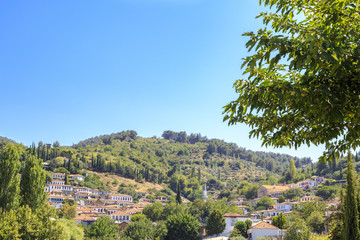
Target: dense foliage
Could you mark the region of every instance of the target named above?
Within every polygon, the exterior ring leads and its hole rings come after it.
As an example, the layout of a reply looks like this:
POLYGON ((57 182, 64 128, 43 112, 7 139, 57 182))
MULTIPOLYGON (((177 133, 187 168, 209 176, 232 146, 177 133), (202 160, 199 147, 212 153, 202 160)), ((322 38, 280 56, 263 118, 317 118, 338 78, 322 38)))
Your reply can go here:
POLYGON ((239 96, 225 107, 225 120, 230 124, 245 123, 253 128, 249 135, 253 137, 260 137, 264 145, 277 147, 286 146, 296 148, 304 144, 325 144, 327 151, 323 154, 328 158, 359 146, 360 102, 359 68, 358 61, 360 52, 359 39, 360 31, 359 2, 347 0, 293 0, 289 1, 275 0, 260 0, 261 4, 273 8, 275 11, 263 12, 258 16, 263 19, 264 27, 255 32, 250 32, 243 34, 250 38, 246 45, 249 51, 255 49, 252 55, 244 58, 245 73, 248 78, 239 80, 234 84, 235 89, 239 96))

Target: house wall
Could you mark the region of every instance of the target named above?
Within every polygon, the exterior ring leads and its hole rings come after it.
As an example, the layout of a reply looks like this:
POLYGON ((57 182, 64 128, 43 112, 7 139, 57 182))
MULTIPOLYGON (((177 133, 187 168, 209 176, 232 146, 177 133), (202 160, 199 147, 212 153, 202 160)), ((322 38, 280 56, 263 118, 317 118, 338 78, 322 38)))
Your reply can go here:
POLYGON ((250 239, 255 240, 257 239, 255 238, 266 236, 275 236, 279 235, 279 230, 277 229, 252 229, 252 238, 250 239))

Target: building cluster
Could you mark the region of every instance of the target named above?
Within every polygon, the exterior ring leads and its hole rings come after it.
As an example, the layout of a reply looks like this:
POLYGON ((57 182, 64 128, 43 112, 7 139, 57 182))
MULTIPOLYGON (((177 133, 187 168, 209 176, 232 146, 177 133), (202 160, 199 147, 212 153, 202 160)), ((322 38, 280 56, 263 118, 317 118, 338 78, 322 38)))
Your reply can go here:
MULTIPOLYGON (((61 173, 52 173, 52 180, 44 189, 48 194, 48 199, 49 203, 59 209, 67 200, 75 200, 78 204, 75 220, 80 224, 87 226, 93 224, 100 216, 107 215, 111 218, 123 228, 130 222, 131 216, 137 213, 142 213, 144 208, 152 202, 146 198, 147 193, 139 192, 142 197, 137 203, 133 203, 133 197, 125 194, 117 194, 90 188, 70 185, 65 184, 65 174, 61 173)), ((294 206, 301 206, 302 203, 322 199, 316 196, 305 196, 300 198, 296 201, 286 201, 279 204, 279 197, 286 191, 292 188, 300 188, 304 190, 315 187, 324 182, 324 178, 315 176, 310 179, 293 184, 281 185, 264 185, 259 188, 257 192, 257 198, 250 200, 249 204, 254 207, 261 198, 266 196, 272 198, 275 204, 267 209, 256 211, 251 211, 251 207, 244 205, 247 199, 243 197, 237 198, 234 202, 238 207, 242 209, 243 214, 235 213, 228 213, 224 214, 226 225, 224 232, 219 235, 228 237, 234 229, 234 226, 237 221, 243 221, 250 220, 253 224, 248 230, 249 239, 255 239, 259 237, 281 237, 285 235, 285 231, 272 225, 272 218, 279 215, 282 211, 286 217, 290 215, 294 212, 294 206)), ((81 175, 68 175, 68 179, 80 181, 84 181, 85 177, 81 175)), ((337 200, 332 200, 327 204, 336 206, 341 203, 337 200)), ((166 202, 168 197, 159 197, 155 202, 166 202)), ((206 186, 203 189, 203 194, 202 198, 206 201, 207 197, 206 186)))
MULTIPOLYGON (((243 210, 243 214, 233 213, 228 213, 224 214, 226 225, 225 231, 220 235, 228 237, 234 229, 234 226, 237 221, 244 221, 249 220, 252 222, 252 226, 248 230, 248 235, 250 240, 260 237, 269 237, 280 238, 285 235, 285 231, 276 227, 277 226, 272 225, 272 218, 281 214, 281 212, 286 216, 293 214, 295 206, 302 207, 301 204, 306 202, 315 201, 321 201, 323 198, 316 196, 307 196, 301 197, 295 201, 286 201, 279 204, 279 197, 286 191, 292 188, 299 188, 304 190, 318 186, 326 180, 325 178, 315 176, 309 180, 305 180, 294 184, 282 185, 264 185, 259 188, 257 192, 257 198, 250 200, 249 202, 251 206, 255 206, 256 204, 261 198, 266 196, 272 198, 275 204, 267 209, 251 212, 251 207, 244 205, 247 200, 245 197, 240 197, 233 201, 237 206, 243 210)), ((330 210, 332 206, 339 206, 340 204, 339 199, 335 199, 327 202, 327 206, 330 210)), ((331 214, 331 211, 327 211, 326 215, 331 214)))
MULTIPOLYGON (((129 222, 132 215, 138 213, 142 213, 143 208, 152 203, 149 199, 146 199, 146 193, 139 193, 142 197, 138 203, 134 203, 132 196, 124 194, 117 194, 90 188, 70 185, 65 184, 65 173, 52 173, 52 181, 47 184, 45 191, 48 195, 48 200, 49 204, 59 209, 68 200, 72 200, 78 203, 75 220, 79 223, 85 225, 90 225, 96 221, 96 219, 103 215, 107 215, 122 226, 126 225, 129 222)), ((68 178, 73 180, 84 181, 85 177, 81 175, 68 175, 68 178)), ((159 197, 155 202, 163 202, 167 201, 167 197, 159 197)))

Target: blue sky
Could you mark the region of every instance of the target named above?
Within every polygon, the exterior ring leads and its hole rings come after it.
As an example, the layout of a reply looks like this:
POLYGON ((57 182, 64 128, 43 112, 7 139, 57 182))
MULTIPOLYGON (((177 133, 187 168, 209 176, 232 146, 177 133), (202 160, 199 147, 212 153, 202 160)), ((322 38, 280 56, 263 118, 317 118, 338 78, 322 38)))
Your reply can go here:
POLYGON ((254 18, 262 11, 255 0, 118 0, 96 1, 0 1, 0 100, 1 104, 0 135, 28 145, 33 141, 53 142, 57 140, 63 145, 69 145, 90 137, 129 129, 136 130, 141 137, 161 136, 164 130, 192 132, 236 143, 240 146, 253 150, 281 152, 301 157, 311 157, 315 159, 321 155, 323 148, 278 149, 262 148, 259 140, 248 138, 249 127, 242 125, 228 127, 222 120, 222 107, 237 97, 231 84, 241 77, 241 59, 247 55, 245 44, 247 39, 241 35, 247 31, 255 31, 261 27, 261 21, 254 18))

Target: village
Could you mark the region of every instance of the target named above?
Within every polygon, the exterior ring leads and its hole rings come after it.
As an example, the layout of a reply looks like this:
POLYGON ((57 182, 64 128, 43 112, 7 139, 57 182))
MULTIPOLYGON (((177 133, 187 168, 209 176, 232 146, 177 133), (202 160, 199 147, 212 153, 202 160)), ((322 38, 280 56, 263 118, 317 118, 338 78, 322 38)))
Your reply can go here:
MULTIPOLYGON (((80 182, 84 181, 87 174, 82 175, 76 174, 66 176, 66 173, 52 173, 52 181, 48 183, 44 190, 47 192, 48 203, 59 210, 66 203, 72 202, 77 204, 75 220, 80 224, 87 226, 92 225, 100 216, 107 215, 119 225, 121 231, 130 223, 132 215, 143 212, 145 207, 155 202, 160 203, 164 206, 169 202, 168 196, 164 196, 151 200, 146 197, 151 193, 141 192, 136 193, 142 196, 136 202, 131 195, 114 193, 110 192, 67 184, 65 184, 65 177, 74 181, 70 182, 80 182)), ((310 202, 323 201, 321 197, 307 194, 294 200, 286 199, 281 201, 282 194, 291 189, 296 189, 307 190, 307 193, 312 193, 311 189, 325 183, 326 179, 323 177, 314 176, 310 179, 304 180, 297 183, 278 185, 262 185, 257 191, 257 198, 251 199, 247 199, 244 197, 239 197, 228 204, 234 204, 241 210, 240 213, 230 212, 224 214, 226 225, 225 230, 216 236, 226 238, 230 236, 233 230, 236 222, 250 220, 252 224, 247 231, 249 240, 254 240, 259 237, 272 237, 281 239, 285 234, 285 230, 272 225, 272 219, 282 213, 288 218, 304 203, 310 202), (254 207, 263 197, 270 197, 275 204, 263 210, 254 211, 254 207)), ((328 216, 337 209, 340 204, 340 200, 337 198, 329 199, 326 203, 327 209, 326 216, 328 216)), ((208 200, 206 185, 203 190, 203 201, 208 200)), ((202 226, 200 231, 203 236, 207 236, 205 226, 202 226)))

